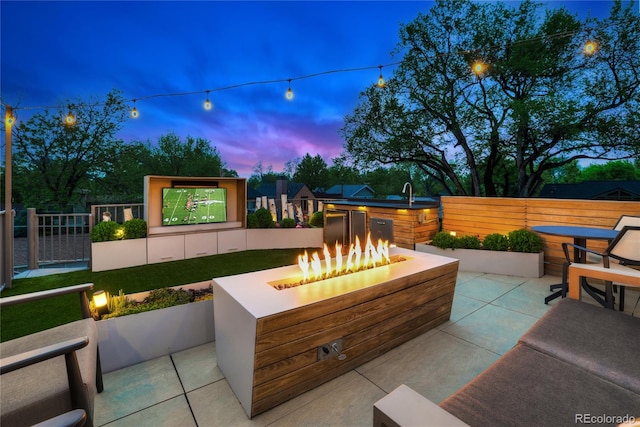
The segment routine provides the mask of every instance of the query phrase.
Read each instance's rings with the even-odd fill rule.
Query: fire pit
[[[449,319],[459,260],[398,248],[390,248],[388,257],[404,260],[358,271],[280,290],[275,289],[274,284],[300,280],[300,268],[296,265],[214,279],[214,307],[217,362],[248,416],[252,417],[340,375],[429,330]]]

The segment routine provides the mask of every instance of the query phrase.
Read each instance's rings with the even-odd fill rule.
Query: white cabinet
[[[247,240],[246,229],[241,229],[237,230],[222,231],[218,232],[218,253],[222,254],[223,253],[242,251],[246,250],[247,246]]]
[[[185,258],[185,236],[181,234],[181,235],[150,237],[147,240],[147,251],[148,263],[155,263],[181,260]]]
[[[211,232],[209,233],[198,233],[185,235],[185,258],[191,258],[214,255],[218,253],[218,232]]]

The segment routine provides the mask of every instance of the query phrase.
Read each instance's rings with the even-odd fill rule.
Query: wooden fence
[[[612,228],[622,214],[640,216],[640,202],[612,201],[526,198],[490,198],[447,196],[442,198],[442,229],[446,231],[454,231],[459,235],[476,235],[482,239],[487,235],[493,233],[506,234],[511,231],[523,228],[529,229],[537,225],[570,225]],[[570,241],[569,237],[541,235],[545,242],[545,274],[560,276],[564,257],[561,247],[561,242]],[[606,249],[606,241],[588,241],[589,247],[596,249]]]

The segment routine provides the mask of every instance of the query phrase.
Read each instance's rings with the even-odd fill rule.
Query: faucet
[[[409,207],[413,206],[412,205],[412,198],[413,200],[412,191],[412,186],[410,182],[406,182],[403,187],[402,193],[405,194],[407,186],[409,186]]]

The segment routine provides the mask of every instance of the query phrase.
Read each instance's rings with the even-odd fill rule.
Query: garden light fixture
[[[105,314],[109,313],[108,304],[107,293],[102,290],[98,290],[93,294],[92,299],[93,304],[97,313],[100,318]]]

